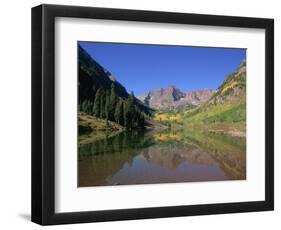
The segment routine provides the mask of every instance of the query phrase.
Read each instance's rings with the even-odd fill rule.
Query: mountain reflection
[[[138,131],[128,132],[122,132],[116,135],[79,146],[78,182],[78,186],[120,185],[183,182],[208,181],[231,180],[239,180],[246,179],[246,139],[234,137],[219,134],[177,130],[178,131],[166,130],[161,132],[142,132]]]

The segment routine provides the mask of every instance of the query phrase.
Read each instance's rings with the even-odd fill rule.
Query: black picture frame
[[[91,222],[123,220],[149,218],[154,218],[216,214],[274,210],[274,204],[274,19],[239,17],[193,14],[131,10],[119,9],[84,7],[53,5],[41,5],[32,8],[32,207],[31,211],[33,222],[43,225],[63,224]],[[120,20],[130,21],[164,23],[220,26],[250,28],[258,28],[265,29],[265,48],[265,80],[266,100],[265,155],[265,201],[258,201],[180,206],[130,209],[61,213],[55,213],[55,90],[55,46],[54,42],[55,32],[54,28],[56,17]]]

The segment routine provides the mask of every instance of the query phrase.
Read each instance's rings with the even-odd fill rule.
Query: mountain
[[[181,98],[180,100],[176,101],[175,106],[177,107],[187,105],[191,105],[196,106],[200,105],[205,102],[212,96],[215,91],[216,90],[208,89],[202,89],[204,90],[200,90],[192,91],[188,93],[186,93],[185,97]]]
[[[222,83],[215,92],[207,101],[196,108],[186,112],[185,117],[186,115],[185,121],[187,124],[202,123],[217,124],[217,122],[228,124],[232,126],[236,125],[238,130],[246,131],[246,125],[245,127],[246,117],[246,61],[242,61],[239,67],[232,73],[227,76]],[[219,127],[223,129],[223,126]]]
[[[124,87],[118,82],[114,78],[109,71],[104,68],[98,63],[80,46],[78,51],[79,59],[79,103],[86,99],[92,101],[93,101],[96,92],[98,88],[102,87],[106,89],[110,89],[111,85],[114,84],[116,91],[119,96],[126,99],[129,95]]]
[[[244,59],[240,65],[237,70],[232,73],[225,78],[222,84],[218,87],[217,91],[208,102],[208,104],[220,104],[239,101],[240,100],[244,97],[245,99],[246,95],[246,62]]]
[[[103,67],[88,54],[86,50],[84,50],[79,44],[78,49],[78,55],[79,65],[78,72],[79,76],[78,80],[79,90],[79,96],[78,101],[80,105],[86,100],[94,103],[96,93],[99,88],[103,88],[105,90],[110,90],[113,84],[117,95],[117,96],[123,99],[127,99],[129,96],[129,94],[124,86],[116,80],[114,76],[107,70]],[[153,110],[151,109],[135,97],[135,103],[138,108],[143,112],[150,114]]]
[[[185,93],[173,86],[170,86],[166,88],[157,89],[149,91],[148,93],[142,96],[138,97],[143,103],[150,107],[154,109],[171,109],[189,106],[197,106],[207,101],[210,97],[215,91],[210,89],[204,90],[193,91],[188,93]]]
[[[173,86],[171,86],[164,89],[163,88],[159,89],[152,90],[145,95],[139,98],[141,101],[150,107],[156,109],[168,108],[173,107],[174,103],[174,102],[179,100],[185,96],[185,94],[178,89]]]

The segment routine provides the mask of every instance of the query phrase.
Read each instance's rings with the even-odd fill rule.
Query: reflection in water
[[[79,146],[78,186],[118,185],[184,182],[207,181],[230,180],[237,180],[246,179],[246,140],[243,138],[232,137],[221,134],[166,130],[161,132],[142,132],[138,131],[128,132],[123,132],[113,136]]]

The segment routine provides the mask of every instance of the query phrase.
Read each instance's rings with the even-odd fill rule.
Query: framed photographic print
[[[274,21],[269,19],[130,10],[71,6],[42,5],[32,8],[32,221],[42,225],[169,217],[273,210],[274,204]]]

